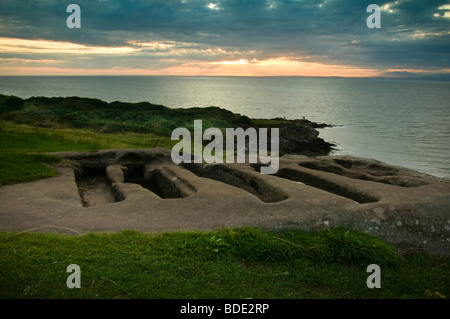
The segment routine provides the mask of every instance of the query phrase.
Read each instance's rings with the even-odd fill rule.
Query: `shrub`
[[[17,111],[22,109],[24,105],[24,100],[20,98],[14,96],[10,96],[0,95],[0,114],[4,113],[5,112]]]

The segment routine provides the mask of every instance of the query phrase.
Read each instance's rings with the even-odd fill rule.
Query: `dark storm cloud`
[[[0,36],[25,39],[43,39],[101,46],[128,46],[138,42],[169,41],[195,45],[196,50],[187,50],[186,55],[178,59],[206,61],[215,59],[201,52],[210,48],[224,48],[228,51],[242,52],[245,58],[302,57],[304,61],[354,65],[375,68],[449,68],[448,53],[450,49],[450,18],[445,16],[445,11],[442,7],[450,2],[443,0],[399,0],[395,1],[359,0],[210,0],[163,0],[79,0],[63,1],[41,0],[30,1],[20,0],[0,0]],[[79,4],[82,11],[82,28],[74,30],[66,28],[66,6],[71,3]],[[381,15],[382,29],[368,29],[366,25],[366,7],[373,2],[384,8]],[[142,57],[156,60],[164,57],[164,49],[159,53],[153,49],[141,51]],[[170,53],[165,58],[171,58]]]

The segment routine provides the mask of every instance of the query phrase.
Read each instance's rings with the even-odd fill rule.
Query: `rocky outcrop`
[[[107,150],[95,152],[70,152],[57,154],[78,163],[84,173],[84,178],[95,180],[88,185],[102,185],[102,192],[106,190],[104,181],[109,185],[112,201],[88,205],[83,204],[83,192],[79,191],[81,178],[70,168],[59,168],[60,176],[34,182],[0,187],[0,210],[1,230],[13,230],[58,231],[68,233],[81,233],[97,231],[118,231],[126,229],[146,231],[208,230],[221,227],[253,226],[269,230],[293,229],[312,231],[326,227],[345,227],[360,230],[383,239],[400,248],[416,248],[442,255],[450,255],[450,182],[400,167],[395,167],[373,160],[344,156],[324,156],[312,158],[304,156],[286,156],[280,159],[279,169],[276,175],[264,175],[259,173],[261,164],[192,164],[180,166],[172,163],[169,150],[161,149],[143,150]]]
[[[330,153],[335,145],[326,141],[319,137],[319,133],[316,128],[328,127],[330,125],[315,123],[305,119],[301,120],[295,120],[273,119],[276,123],[272,124],[256,125],[255,128],[279,128],[279,150],[284,153],[289,154],[298,154],[311,156],[326,155]],[[270,136],[269,138],[268,145],[270,145]]]

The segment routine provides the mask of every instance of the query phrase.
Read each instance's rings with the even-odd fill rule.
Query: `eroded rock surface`
[[[295,229],[309,231],[327,227],[343,226],[367,232],[401,248],[421,248],[440,255],[450,255],[450,182],[403,168],[391,166],[377,161],[346,156],[324,156],[320,157],[292,156],[282,157],[277,175],[259,174],[260,164],[195,164],[175,165],[170,159],[170,149],[149,149],[145,150],[106,150],[94,152],[66,152],[57,154],[78,163],[82,173],[77,175],[71,168],[58,168],[59,176],[34,182],[0,187],[0,230],[15,230],[56,231],[66,233],[107,232],[131,229],[150,231],[207,230],[221,227],[252,226],[270,230]],[[95,194],[103,194],[100,201]]]

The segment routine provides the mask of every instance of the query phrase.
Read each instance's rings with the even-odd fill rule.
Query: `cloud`
[[[450,49],[450,6],[446,0],[415,0],[377,1],[381,8],[382,29],[368,29],[366,25],[367,6],[375,1],[363,0],[122,0],[78,0],[64,1],[42,0],[29,1],[21,0],[2,0],[0,15],[0,57],[7,58],[52,60],[57,61],[66,60],[69,67],[104,69],[109,68],[154,69],[212,62],[248,60],[267,61],[271,59],[280,59],[310,63],[349,66],[359,69],[449,69],[448,53]],[[77,3],[81,8],[82,29],[68,29],[66,25],[67,5],[71,3]],[[55,67],[61,64],[55,61]]]

